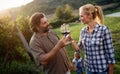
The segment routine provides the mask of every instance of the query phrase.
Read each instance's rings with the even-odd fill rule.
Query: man
[[[49,29],[49,24],[47,20],[47,19],[43,13],[37,12],[33,14],[30,18],[30,24],[31,28],[34,33],[30,41],[30,46],[31,52],[39,65],[42,65],[44,70],[45,74],[70,74],[69,68],[71,63],[70,62],[69,58],[68,57],[64,48],[63,47],[68,44],[69,38],[67,37],[63,37],[60,41],[59,39],[55,32],[53,30]]]

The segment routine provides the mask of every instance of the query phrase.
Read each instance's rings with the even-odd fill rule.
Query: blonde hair
[[[91,14],[93,15],[93,19],[99,24],[103,24],[104,22],[103,12],[101,7],[96,5],[95,6],[91,4],[88,4],[81,6],[79,9],[80,12],[81,10],[86,14],[88,15]]]

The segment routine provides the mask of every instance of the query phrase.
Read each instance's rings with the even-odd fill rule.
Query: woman
[[[110,31],[103,23],[103,17],[102,8],[101,10],[100,6],[95,6],[91,4],[87,4],[82,6],[79,8],[80,21],[87,26],[83,28],[80,33],[80,37],[79,40],[78,45],[80,49],[84,48],[85,52],[85,60],[86,74],[113,74],[113,64],[115,63],[114,54],[114,49],[112,44],[112,40]],[[76,49],[78,48],[76,47],[75,47]],[[73,44],[75,45],[74,42]]]

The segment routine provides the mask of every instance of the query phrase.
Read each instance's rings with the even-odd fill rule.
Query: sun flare
[[[9,8],[21,6],[26,4],[34,0],[0,0],[0,10],[8,9]]]

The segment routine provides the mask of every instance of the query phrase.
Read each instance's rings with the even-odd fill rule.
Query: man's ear
[[[39,26],[34,27],[36,28],[37,32],[40,30]]]

